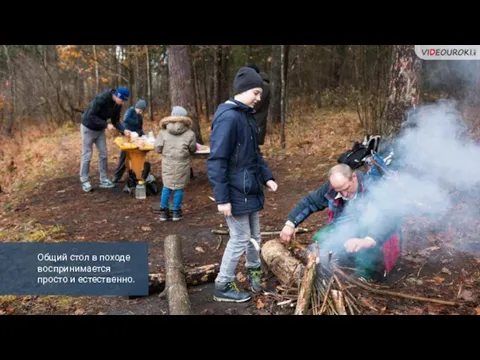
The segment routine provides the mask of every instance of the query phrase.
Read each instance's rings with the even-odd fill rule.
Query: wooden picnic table
[[[144,167],[146,156],[148,152],[153,150],[154,148],[153,144],[149,144],[148,146],[144,147],[140,147],[136,145],[131,145],[125,146],[122,137],[116,137],[115,142],[121,150],[126,152],[126,159],[125,163],[127,174],[130,169],[135,173],[137,179],[140,180],[142,179],[142,171]]]
[[[150,143],[148,147],[141,148],[136,145],[132,144],[125,146],[124,140],[122,137],[118,137],[114,140],[116,144],[121,150],[126,152],[126,171],[128,172],[129,169],[133,170],[136,175],[137,179],[142,179],[142,171],[144,167],[146,156],[148,152],[154,150],[154,145]],[[196,151],[194,154],[194,158],[202,158],[207,159],[210,153],[210,148],[207,147]],[[191,176],[193,179],[193,169],[191,169]]]

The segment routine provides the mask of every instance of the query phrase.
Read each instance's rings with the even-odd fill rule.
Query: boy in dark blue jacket
[[[143,113],[146,108],[146,104],[145,100],[140,99],[134,107],[132,106],[125,112],[123,120],[123,124],[126,129],[132,132],[136,132],[140,136],[144,136],[143,125]],[[118,183],[122,177],[126,169],[125,163],[126,161],[126,152],[121,150],[119,161],[115,173],[113,180],[113,183]]]
[[[260,291],[261,272],[260,268],[261,262],[258,249],[261,243],[259,213],[264,207],[264,186],[276,192],[277,186],[270,170],[260,152],[258,142],[258,127],[253,117],[255,105],[260,101],[263,90],[263,81],[253,68],[241,67],[234,80],[235,97],[219,105],[214,116],[210,138],[210,155],[207,161],[207,169],[209,180],[213,188],[215,200],[219,211],[225,216],[229,231],[230,238],[225,249],[219,273],[215,281],[214,300],[219,301],[241,302],[250,300],[251,296],[248,292],[240,291],[235,282],[236,268],[241,256],[246,252],[246,266],[248,270],[248,278],[253,292]]]

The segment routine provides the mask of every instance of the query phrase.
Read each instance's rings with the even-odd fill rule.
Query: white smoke
[[[454,101],[440,101],[436,103],[421,106],[409,112],[405,125],[393,144],[394,156],[391,167],[397,175],[378,181],[368,188],[368,196],[353,200],[351,206],[345,208],[345,217],[350,215],[354,221],[342,223],[329,237],[327,242],[321,245],[326,250],[337,252],[342,250],[345,240],[352,237],[362,237],[374,234],[387,234],[389,230],[404,225],[406,219],[419,216],[428,218],[433,227],[441,228],[447,223],[461,227],[465,221],[465,217],[473,217],[479,213],[475,200],[480,182],[480,166],[476,164],[480,158],[480,147],[468,137],[467,127]],[[464,195],[469,203],[462,212],[456,208],[461,201]],[[360,213],[355,213],[355,209],[362,209]]]

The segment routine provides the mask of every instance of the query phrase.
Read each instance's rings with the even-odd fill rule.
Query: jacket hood
[[[241,110],[248,112],[254,112],[253,108],[252,108],[245,104],[232,98],[230,98],[230,99],[223,103],[218,106],[217,114],[218,113],[219,114],[225,111],[226,110],[234,109]]]
[[[191,128],[193,122],[190,117],[182,116],[167,116],[161,120],[160,125],[162,129],[165,129],[174,135],[178,135],[183,133]]]
[[[218,117],[226,111],[231,110],[241,110],[246,112],[255,113],[255,109],[251,108],[245,104],[234,99],[235,98],[230,98],[230,99],[223,103],[218,106],[213,119],[211,127],[213,128],[213,125]]]

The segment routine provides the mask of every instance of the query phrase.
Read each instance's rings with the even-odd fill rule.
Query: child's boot
[[[165,221],[169,220],[170,214],[170,213],[168,208],[161,208],[159,213],[159,217],[160,221]]]
[[[184,219],[184,217],[181,209],[177,210],[173,210],[172,213],[172,220],[174,221],[178,221]]]

